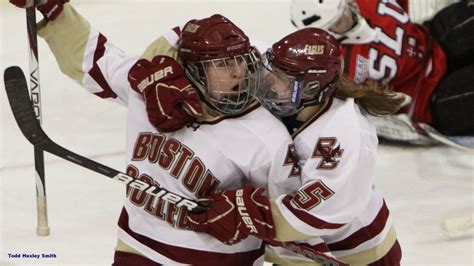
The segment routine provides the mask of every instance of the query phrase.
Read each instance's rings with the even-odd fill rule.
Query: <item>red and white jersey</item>
[[[302,181],[303,185],[296,194],[280,196],[275,202],[278,210],[292,228],[286,232],[294,231],[309,236],[317,236],[323,239],[333,256],[349,263],[375,261],[385,254],[392,245],[396,239],[387,207],[382,196],[374,187],[375,167],[378,141],[374,127],[360,111],[352,98],[341,100],[335,98],[322,112],[307,120],[294,139],[296,150],[300,161]],[[380,253],[366,252],[377,248]]]
[[[282,123],[257,103],[248,109],[246,113],[232,118],[223,117],[207,120],[171,133],[159,133],[148,121],[144,100],[141,95],[132,90],[127,80],[128,72],[139,57],[128,57],[108,41],[106,37],[90,26],[69,4],[65,4],[64,10],[56,20],[41,26],[39,33],[47,42],[57,59],[63,72],[74,79],[90,92],[102,98],[109,99],[128,107],[126,151],[127,173],[146,182],[161,186],[170,191],[190,199],[197,199],[216,189],[236,189],[247,183],[267,188],[270,197],[294,191],[302,185],[298,176],[292,176],[296,162],[287,159],[293,148],[291,137]],[[250,237],[236,245],[225,245],[209,235],[188,230],[189,226],[186,217],[187,208],[180,208],[134,189],[127,189],[127,195],[119,222],[119,239],[133,250],[160,264],[169,265],[263,265],[264,248],[260,239]],[[149,56],[160,54],[176,57],[176,44],[179,37],[179,29],[175,28],[157,39],[144,53]]]
[[[370,26],[376,30],[376,40],[367,44],[352,45],[346,44],[342,45],[345,62],[344,72],[360,83],[364,67],[364,58],[369,62],[369,77],[392,86],[395,91],[402,92],[410,96],[415,100],[414,115],[420,122],[431,123],[431,117],[430,100],[432,92],[445,74],[447,64],[445,55],[440,46],[432,39],[424,26],[412,23],[407,13],[399,6],[395,0],[357,0],[361,14],[367,21]]]

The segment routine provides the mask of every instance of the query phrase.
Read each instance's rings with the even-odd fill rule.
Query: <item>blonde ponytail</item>
[[[384,116],[394,114],[400,109],[405,101],[405,96],[404,96],[393,91],[387,86],[381,86],[378,82],[371,80],[365,82],[361,84],[356,83],[343,74],[341,76],[336,85],[337,87],[335,97],[342,99],[353,98],[358,105],[370,115],[379,116]]]

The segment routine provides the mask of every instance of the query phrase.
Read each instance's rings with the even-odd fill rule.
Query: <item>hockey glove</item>
[[[58,15],[60,14],[63,9],[63,3],[69,2],[69,0],[38,0],[36,4],[37,9],[42,13],[46,20],[51,21],[55,20]],[[35,5],[35,0],[9,0],[12,4],[18,7],[23,8],[27,8],[31,7]]]
[[[182,67],[173,58],[166,56],[155,56],[151,62],[144,59],[138,60],[129,72],[128,80],[132,88],[143,96],[146,106],[149,121],[159,130],[163,132],[170,132],[175,131],[192,122],[195,121],[195,117],[202,115],[201,102],[198,93],[188,80]]]
[[[256,236],[262,239],[274,239],[276,235],[269,200],[263,194],[264,188],[255,188],[249,184],[240,189],[221,191],[214,191],[207,197],[201,200],[208,201],[210,206],[207,212],[199,214],[189,213],[187,218],[195,231],[206,232],[222,242],[228,244],[236,244],[250,235]]]

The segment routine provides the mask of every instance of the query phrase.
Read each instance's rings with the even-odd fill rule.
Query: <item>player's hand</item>
[[[201,200],[208,201],[210,206],[207,212],[199,214],[189,213],[187,218],[194,230],[210,234],[222,242],[228,244],[236,244],[250,235],[254,235],[263,239],[274,239],[276,234],[268,198],[263,195],[264,188],[255,188],[249,184],[240,189],[221,191],[214,191],[207,197]]]
[[[155,56],[151,62],[147,60],[143,59],[138,60],[132,68],[129,73],[128,79],[132,88],[136,91],[143,95],[146,105],[147,112],[149,120],[157,129],[163,132],[168,132],[175,131],[192,122],[198,117],[202,115],[201,102],[198,94],[196,90],[188,80],[182,67],[173,58],[166,56]]]
[[[68,2],[70,1],[68,0],[37,0],[35,5],[35,0],[9,0],[12,4],[18,7],[23,8],[28,8],[33,6],[36,5],[37,9],[43,14],[46,20],[51,21],[55,19],[62,12],[63,8],[63,3]]]

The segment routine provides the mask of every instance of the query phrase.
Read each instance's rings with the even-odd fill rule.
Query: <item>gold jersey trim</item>
[[[115,249],[115,251],[123,252],[128,253],[139,255],[143,257],[145,257],[145,256],[136,250],[125,243],[119,239],[118,238],[117,243]]]
[[[396,231],[393,225],[392,225],[384,240],[381,243],[374,247],[357,253],[337,258],[344,261],[348,263],[352,266],[360,266],[369,264],[374,262],[380,259],[386,255],[390,250],[393,246],[397,240],[397,236]]]
[[[83,83],[84,73],[82,67],[86,47],[89,39],[90,29],[90,24],[79,14],[75,10],[72,6],[67,3],[65,3],[62,11],[54,21],[48,21],[42,20],[38,25],[38,35],[45,39],[54,55],[62,72],[76,81],[81,84]]]
[[[276,240],[284,242],[288,241],[292,241],[310,239],[314,237],[314,236],[305,235],[290,225],[283,215],[281,213],[279,209],[274,200],[270,200],[272,215],[274,222],[276,233]]]
[[[202,116],[198,118],[198,123],[201,124],[216,124],[226,119],[231,119],[241,117],[260,107],[260,103],[257,101],[255,101],[249,105],[246,109],[239,113],[238,114],[228,115],[223,114],[209,106],[203,100],[201,105],[203,110],[203,114]]]
[[[333,98],[331,97],[321,105],[310,105],[304,108],[297,116],[297,120],[300,121],[304,122],[298,129],[294,130],[292,134],[291,135],[293,139],[313,122],[319,118],[321,116],[328,111],[333,102]]]

